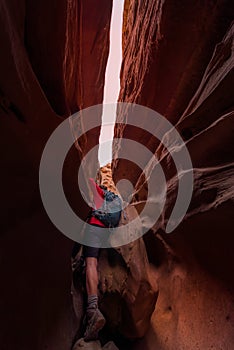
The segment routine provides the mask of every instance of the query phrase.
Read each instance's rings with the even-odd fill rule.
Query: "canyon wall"
[[[144,237],[149,260],[154,270],[153,275],[158,284],[159,294],[149,331],[135,348],[152,350],[187,349],[232,349],[234,341],[233,267],[234,263],[232,251],[233,242],[233,200],[234,196],[233,149],[233,67],[234,61],[233,46],[233,7],[230,1],[208,1],[204,3],[183,1],[179,4],[171,1],[130,1],[126,4],[123,37],[123,61],[121,73],[121,89],[119,97],[120,102],[136,103],[153,109],[162,115],[174,125],[182,137],[190,153],[193,166],[194,184],[193,196],[187,213],[181,224],[171,234],[166,234],[166,226],[176,200],[178,189],[178,178],[172,156],[178,152],[177,144],[169,152],[147,129],[147,117],[142,114],[141,129],[123,124],[128,122],[133,114],[128,107],[119,109],[117,117],[118,124],[115,129],[115,137],[128,138],[144,144],[157,157],[166,177],[167,187],[167,198],[161,216],[152,229]],[[114,152],[113,174],[115,181],[126,178],[135,183],[135,195],[133,202],[139,213],[150,198],[147,185],[155,163],[154,157],[148,159],[143,170],[132,162],[121,158],[121,145],[125,146],[122,140],[115,145]],[[165,137],[170,140],[170,131]]]
[[[70,254],[73,242],[60,233],[50,221],[43,207],[39,194],[38,171],[42,151],[51,133],[66,117],[82,108],[102,102],[105,69],[109,47],[109,31],[112,2],[108,0],[101,0],[97,8],[94,1],[33,1],[0,0],[0,40],[1,44],[0,73],[1,172],[1,230],[0,241],[1,299],[0,303],[1,325],[0,337],[1,349],[67,349],[71,346],[71,341],[78,327],[78,321],[74,315],[70,290],[71,279],[70,262]],[[83,218],[88,208],[81,204],[81,196],[77,188],[77,170],[81,159],[74,146],[67,155],[63,175],[63,181],[66,195],[73,208]],[[82,152],[86,152],[91,145],[98,142],[99,128],[86,136],[86,147],[83,143]]]
[[[233,149],[231,142],[233,135],[233,28],[230,24],[233,18],[232,1],[181,2],[163,1],[141,1],[125,0],[123,36],[123,61],[121,73],[121,88],[119,101],[137,103],[155,110],[167,118],[181,134],[191,155],[194,168],[194,194],[187,214],[180,226],[169,235],[165,234],[165,227],[175,202],[177,191],[177,178],[171,155],[149,132],[128,126],[116,125],[115,135],[119,137],[129,138],[142,143],[156,154],[165,173],[168,187],[167,200],[157,224],[141,239],[115,250],[103,250],[100,257],[100,293],[101,307],[109,322],[102,337],[115,339],[120,349],[176,350],[231,349],[233,342],[233,281],[232,227],[233,197]],[[75,316],[70,293],[70,253],[73,242],[61,234],[50,221],[41,202],[38,185],[38,170],[42,151],[51,133],[67,116],[82,109],[102,102],[105,70],[109,46],[109,31],[112,1],[101,0],[97,6],[95,0],[79,1],[69,0],[44,2],[0,0],[0,38],[2,49],[0,60],[1,170],[2,187],[0,265],[2,280],[0,308],[1,312],[1,325],[0,340],[2,349],[69,349],[80,323],[81,314]],[[77,186],[77,170],[81,159],[98,141],[100,128],[97,127],[79,139],[66,158],[63,174],[65,193],[74,211],[83,218],[88,213]],[[135,200],[126,210],[127,219],[122,217],[122,226],[136,217],[147,197],[147,184],[153,163],[151,158],[145,165],[144,172],[132,162],[116,159],[112,166],[115,182],[127,177],[135,187]],[[140,234],[145,223],[137,221],[132,233]],[[77,136],[84,126],[72,124],[72,133]],[[98,167],[97,156],[88,169],[90,173]],[[82,294],[78,291],[79,313],[82,306]],[[113,153],[117,159],[121,147],[121,141]],[[117,121],[124,119],[120,109]],[[96,118],[101,119],[101,107]]]

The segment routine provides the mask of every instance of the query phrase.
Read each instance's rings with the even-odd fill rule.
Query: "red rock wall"
[[[170,1],[148,1],[144,3],[137,1],[130,1],[128,12],[128,19],[123,37],[125,45],[123,52],[123,62],[121,74],[121,86],[119,101],[138,103],[151,108],[165,116],[174,124],[178,121],[198,88],[216,45],[221,42],[233,18],[231,2],[227,1],[208,1],[204,3],[183,1],[179,5]],[[142,139],[153,152],[157,146],[154,139],[145,135],[143,131],[132,133],[129,127],[116,130],[116,136],[134,139],[135,134],[137,140]],[[139,175],[139,169],[133,169],[131,176],[137,179]],[[121,170],[121,162],[118,167],[123,174],[125,166]]]
[[[101,283],[102,309],[109,315],[108,324],[113,334],[132,338],[146,335],[143,339],[130,347],[148,349],[231,349],[233,342],[233,254],[231,190],[232,183],[232,127],[233,29],[229,29],[232,17],[232,1],[181,2],[159,1],[131,1],[126,1],[124,27],[124,54],[121,78],[120,101],[135,102],[154,108],[174,123],[185,139],[195,166],[195,190],[192,205],[185,220],[171,236],[164,235],[165,223],[176,196],[171,159],[157,142],[140,131],[129,127],[116,129],[116,135],[144,140],[144,144],[161,156],[161,163],[172,181],[164,213],[153,231],[144,236],[148,257],[142,239],[107,257],[105,250],[101,258]],[[20,349],[67,349],[80,323],[72,311],[70,291],[70,251],[72,242],[59,233],[49,220],[41,203],[38,188],[38,166],[43,148],[50,134],[64,118],[82,108],[102,102],[105,69],[109,44],[109,27],[112,1],[102,0],[97,8],[95,1],[32,1],[20,2],[2,0],[0,6],[0,38],[2,50],[0,58],[1,172],[2,186],[0,264],[2,282],[0,303],[1,317],[0,343],[3,350],[16,347]],[[64,182],[66,193],[74,209],[79,209],[79,214],[85,215],[85,208],[80,205],[80,194],[74,190],[77,185],[77,170],[80,160],[74,147],[69,154],[64,173]],[[142,176],[138,168],[128,167],[124,161],[115,162],[114,179],[120,179],[128,168],[127,174],[136,187],[139,199],[145,200],[144,182],[148,179]],[[80,156],[97,143],[99,132],[98,128],[80,140]],[[153,312],[159,287],[159,296]],[[151,327],[147,331],[152,313]],[[89,166],[96,168],[96,163]]]
[[[0,343],[3,350],[17,347],[19,349],[68,349],[79,324],[73,313],[70,291],[70,254],[73,243],[59,232],[49,220],[40,199],[38,183],[38,167],[43,148],[52,131],[72,112],[77,112],[79,108],[102,102],[105,67],[108,53],[109,43],[108,37],[112,2],[108,0],[100,1],[97,8],[94,1],[9,1],[1,0],[0,5],[0,40],[1,44],[0,67],[1,179],[1,224],[0,249],[1,291],[0,306],[1,322]],[[80,195],[77,189],[77,171],[80,160],[74,147],[69,153],[63,177],[66,193],[73,207],[78,209],[81,216],[85,215],[86,208],[80,204]],[[98,140],[99,129],[92,134],[91,144]]]
[[[232,251],[233,241],[233,158],[232,144],[233,136],[233,34],[233,7],[230,1],[208,1],[204,3],[183,1],[179,3],[168,1],[149,1],[145,2],[137,1],[129,1],[126,26],[124,30],[124,47],[119,100],[125,102],[134,102],[150,107],[163,115],[174,124],[183,137],[190,152],[194,169],[194,192],[192,201],[186,217],[177,229],[169,235],[165,234],[165,227],[177,196],[177,179],[171,157],[158,141],[142,130],[138,130],[131,127],[116,127],[115,133],[117,137],[129,138],[141,142],[157,155],[166,175],[168,187],[167,201],[162,215],[152,231],[144,237],[150,261],[155,267],[153,275],[159,286],[159,295],[151,322],[151,328],[135,348],[167,350],[172,349],[231,349],[234,341],[233,269],[234,263]],[[137,194],[134,201],[146,201],[147,193],[145,189],[152,162],[147,163],[144,176],[139,168],[123,160],[118,160],[113,163],[113,175],[116,181],[127,176],[134,183]],[[118,147],[113,154],[118,158]]]

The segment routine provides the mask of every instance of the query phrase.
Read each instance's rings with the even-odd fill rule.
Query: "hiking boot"
[[[87,323],[86,330],[84,336],[84,340],[86,341],[97,340],[98,338],[98,333],[104,326],[106,322],[105,318],[104,317],[98,308],[90,312],[90,310],[87,316]]]

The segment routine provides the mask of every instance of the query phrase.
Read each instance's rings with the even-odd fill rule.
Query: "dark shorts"
[[[83,253],[85,258],[87,257],[91,257],[98,258],[100,250],[97,246],[101,244],[100,233],[102,233],[102,229],[100,226],[96,225],[88,225],[85,230],[85,235],[87,235],[89,240],[89,246],[85,245],[83,247]]]

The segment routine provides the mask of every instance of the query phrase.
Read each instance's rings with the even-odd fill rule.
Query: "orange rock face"
[[[128,138],[141,142],[157,155],[165,172],[168,187],[167,200],[158,222],[143,238],[120,248],[102,251],[99,264],[100,285],[99,290],[100,306],[108,321],[103,335],[114,339],[120,349],[177,350],[232,349],[233,343],[234,312],[233,297],[234,282],[233,233],[233,51],[232,2],[228,0],[208,1],[143,1],[127,0],[125,3],[120,101],[138,103],[158,111],[174,124],[186,143],[194,165],[194,194],[187,214],[180,226],[170,235],[165,235],[165,227],[177,196],[177,178],[171,156],[154,137],[142,130],[131,127],[116,126],[116,137]],[[33,1],[2,0],[0,8],[0,29],[1,47],[0,64],[1,170],[1,220],[0,269],[2,278],[0,303],[1,325],[0,337],[1,349],[70,349],[76,330],[80,329],[83,304],[83,292],[81,288],[73,296],[73,301],[80,314],[75,318],[70,291],[70,253],[73,243],[59,232],[50,221],[41,202],[38,183],[38,170],[42,151],[53,130],[69,115],[79,110],[102,102],[105,70],[109,48],[109,32],[112,1],[102,0],[97,3],[91,0]],[[75,212],[84,218],[88,210],[77,188],[77,170],[82,156],[98,143],[99,131],[98,127],[79,139],[66,158],[63,177],[66,196]],[[126,210],[127,219],[122,218],[121,226],[135,218],[140,205],[144,206],[151,166],[150,159],[143,172],[132,163],[120,159],[111,166],[115,183],[127,177],[135,188],[135,201]],[[144,223],[138,221],[129,234],[140,233]],[[103,183],[110,181],[110,167],[103,170]],[[88,168],[97,169],[98,163],[96,159]],[[97,116],[101,119],[101,108]],[[72,124],[75,137],[77,131]]]
[[[234,262],[231,248],[233,244],[233,175],[233,101],[233,27],[231,23],[233,16],[231,2],[219,1],[215,3],[211,1],[202,4],[184,1],[178,4],[167,1],[149,1],[141,4],[130,0],[127,15],[128,19],[124,33],[124,49],[121,82],[120,101],[140,104],[151,108],[165,116],[178,130],[186,143],[194,168],[194,189],[191,203],[183,222],[169,235],[164,232],[177,196],[178,181],[171,155],[154,137],[144,131],[144,118],[142,122],[142,129],[137,129],[130,126],[116,126],[115,133],[116,137],[130,138],[144,144],[157,156],[166,176],[167,184],[167,199],[161,216],[150,232],[144,237],[150,262],[155,266],[153,275],[159,286],[159,295],[148,333],[136,346],[137,349],[192,349],[231,348],[234,341],[233,334],[233,318],[234,312],[233,297],[234,277],[233,270]],[[119,159],[113,163],[113,176],[115,181],[125,178],[131,179],[135,186],[136,194],[134,199],[136,208],[147,201],[147,183],[151,173],[153,162],[153,157],[145,166],[144,172],[132,163]],[[114,156],[118,158],[121,141],[114,150]],[[118,116],[120,123],[123,117],[120,112]],[[128,121],[128,113],[124,117]]]

